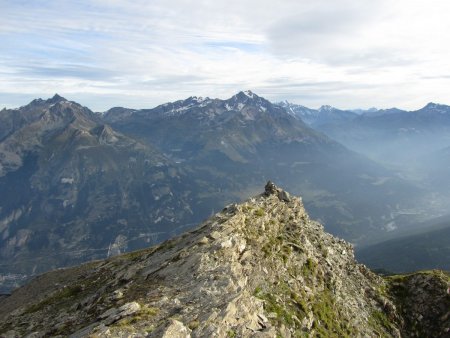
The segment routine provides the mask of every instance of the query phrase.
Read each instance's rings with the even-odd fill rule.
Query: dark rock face
[[[395,297],[399,312],[404,321],[403,329],[405,336],[414,337],[450,337],[450,288],[449,275],[444,272],[437,270],[424,272],[414,274],[393,276],[389,278],[391,292]]]
[[[279,201],[290,202],[290,194],[285,191],[279,188],[273,183],[270,181],[268,181],[265,187],[265,194],[266,196],[275,195],[281,200]]]
[[[270,181],[269,180],[265,186],[265,195],[268,196],[273,195],[271,194],[276,194],[278,193],[278,189],[274,183]]]
[[[370,337],[374,336],[407,337],[426,332],[445,337],[448,321],[448,297],[444,296],[448,289],[449,277],[443,274],[436,280],[437,274],[424,276],[392,277],[386,281],[355,261],[351,245],[324,232],[320,224],[309,219],[300,199],[292,196],[288,201],[278,198],[284,192],[269,182],[263,193],[241,204],[232,205],[209,219],[196,229],[151,248],[72,268],[44,274],[0,302],[0,335],[7,337],[25,336],[31,333],[36,336],[111,337],[134,336],[163,337],[292,337],[305,335],[326,337],[335,336]]]

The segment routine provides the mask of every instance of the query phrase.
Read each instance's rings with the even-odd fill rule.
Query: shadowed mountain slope
[[[417,233],[393,239],[362,248],[361,250],[357,250],[357,256],[360,261],[374,269],[382,269],[391,272],[398,273],[402,273],[428,269],[437,269],[450,270],[450,226],[448,223],[435,228],[421,231]]]
[[[99,258],[156,243],[173,235],[177,227],[200,220],[205,216],[194,215],[190,203],[195,185],[189,179],[187,175],[170,160],[149,144],[143,144],[113,130],[88,109],[56,96],[48,100],[37,100],[17,110],[0,112],[0,121],[10,121],[11,123],[0,123],[3,138],[0,144],[0,253],[1,260],[0,271],[6,274],[28,274]]]
[[[229,201],[248,197],[267,179],[275,180],[295,193],[301,194],[313,216],[322,220],[328,230],[354,242],[363,242],[378,233],[397,228],[407,223],[412,211],[423,206],[420,189],[398,178],[396,174],[353,152],[319,132],[314,130],[280,106],[275,105],[251,92],[239,92],[228,100],[191,97],[185,100],[164,104],[153,109],[135,110],[115,108],[105,113],[104,119],[116,129],[130,136],[155,145],[167,156],[189,168],[216,190],[230,193]]]

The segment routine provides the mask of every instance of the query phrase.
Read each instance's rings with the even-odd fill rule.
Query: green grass
[[[312,309],[315,319],[313,326],[316,330],[319,337],[353,337],[353,329],[349,326],[347,321],[340,317],[339,312],[334,301],[331,292],[326,289],[317,295],[312,305]]]
[[[32,305],[25,310],[23,313],[28,314],[36,312],[42,309],[51,304],[59,303],[67,299],[72,298],[76,296],[83,291],[82,287],[80,285],[77,285],[65,288],[58,291],[52,295],[45,299],[37,303]]]
[[[147,322],[153,319],[153,317],[157,315],[160,311],[158,309],[153,307],[149,307],[146,305],[142,305],[140,310],[132,316],[124,318],[117,322],[112,325],[112,327],[122,328],[124,329],[133,328],[132,324],[142,323]]]
[[[369,325],[375,329],[386,329],[390,332],[394,327],[394,326],[387,316],[386,313],[380,310],[373,310],[371,314],[368,320],[369,320]]]
[[[201,323],[197,320],[192,320],[188,325],[189,329],[194,330],[198,328],[200,324]]]
[[[259,217],[265,216],[264,215],[265,213],[264,209],[260,208],[256,210],[254,214]]]
[[[339,311],[333,299],[332,293],[327,289],[317,293],[314,298],[309,299],[305,293],[299,294],[294,291],[285,283],[281,283],[267,291],[262,287],[258,287],[254,290],[253,294],[264,301],[264,308],[267,313],[274,313],[277,317],[270,319],[273,325],[278,326],[284,325],[287,327],[295,329],[294,337],[301,337],[306,334],[301,329],[299,322],[311,311],[314,317],[313,327],[317,337],[350,337],[354,336],[354,329],[340,316]]]
[[[227,333],[227,337],[231,338],[235,338],[236,336],[236,332],[233,330],[229,330]]]
[[[257,287],[253,293],[255,297],[264,300],[264,308],[267,313],[276,313],[276,318],[271,320],[277,325],[283,324],[287,326],[294,326],[294,317],[297,317],[300,321],[306,314],[307,305],[301,298],[301,297],[290,290],[289,286],[284,283],[281,283],[271,290],[266,290],[264,291],[262,287]]]
[[[307,277],[314,276],[316,273],[317,267],[317,263],[313,260],[310,258],[308,258],[302,268],[302,272],[303,276]]]

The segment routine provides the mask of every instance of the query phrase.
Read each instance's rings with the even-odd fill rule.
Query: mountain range
[[[287,101],[283,101],[276,104],[286,109],[286,111],[294,116],[298,117],[308,125],[314,128],[317,128],[323,125],[327,125],[333,123],[344,123],[352,120],[359,116],[355,111],[341,110],[336,108],[328,105],[321,106],[319,109],[313,109],[305,107],[301,105],[291,103]]]
[[[446,148],[450,146],[450,106],[433,103],[429,103],[422,108],[414,111],[407,111],[395,108],[380,110],[372,110],[359,115],[352,112],[342,112],[331,108],[332,118],[319,113],[320,118],[312,121],[310,125],[346,146],[371,158],[385,164],[395,165],[401,168],[406,161],[415,167],[419,167],[421,160],[433,152]],[[292,104],[290,109],[295,111],[297,115],[303,118],[303,113]]]
[[[422,205],[420,189],[397,177],[395,172],[390,171],[360,155],[348,150],[322,133],[310,128],[300,119],[279,106],[275,105],[251,92],[241,92],[227,100],[193,98],[162,105],[153,109],[137,110],[115,108],[105,113],[105,119],[112,127],[129,136],[152,143],[174,160],[190,167],[197,173],[201,172],[213,182],[228,180],[228,191],[234,191],[235,197],[244,198],[249,197],[239,191],[252,191],[263,181],[270,178],[276,180],[282,187],[289,187],[295,193],[301,193],[313,216],[322,220],[330,231],[350,240],[363,242],[372,228],[390,228],[403,225],[395,216],[403,211],[418,208]]]
[[[375,239],[377,243],[357,250],[358,259],[372,267],[393,272],[412,271],[429,267],[449,268],[450,258],[449,254],[450,240],[448,233],[448,219],[450,196],[450,179],[447,172],[450,167],[450,106],[433,103],[429,103],[419,110],[407,111],[396,108],[343,111],[330,107],[323,107],[317,110],[286,102],[278,103],[317,130],[338,141],[350,149],[366,156],[395,172],[409,182],[413,182],[427,192],[428,208],[435,211],[436,215],[425,222],[420,221],[398,231],[395,236],[385,236],[385,242],[381,238]]]
[[[95,259],[156,243],[168,237],[181,223],[190,223],[195,217],[190,207],[194,184],[185,185],[191,178],[151,145],[141,143],[113,130],[88,109],[56,96],[48,100],[36,100],[18,110],[1,111],[0,176],[0,231],[2,238],[0,242],[1,271],[15,275],[35,273],[88,260]]]
[[[289,109],[272,103],[250,91],[241,92],[226,100],[194,97],[141,110],[116,107],[100,114],[57,95],[47,100],[38,99],[20,108],[0,110],[0,188],[2,192],[0,199],[0,283],[6,291],[24,280],[28,276],[52,269],[109,256],[158,243],[193,226],[230,202],[241,201],[255,194],[264,181],[272,179],[296,194],[301,194],[312,217],[323,222],[327,230],[358,245],[367,244],[384,235],[427,217],[434,206],[425,187],[402,177],[397,171],[389,169],[335,141],[321,131],[313,129]],[[336,115],[330,106],[322,109],[324,117]]]

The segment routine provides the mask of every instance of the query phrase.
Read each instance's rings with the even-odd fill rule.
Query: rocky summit
[[[449,276],[443,272],[433,271],[404,276],[380,277],[354,260],[352,245],[325,232],[320,224],[310,219],[300,198],[292,196],[269,182],[263,193],[239,205],[231,204],[195,229],[154,247],[75,267],[46,273],[0,300],[0,337],[11,337],[172,337],[444,337],[449,335],[450,315]]]

